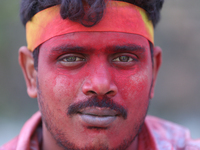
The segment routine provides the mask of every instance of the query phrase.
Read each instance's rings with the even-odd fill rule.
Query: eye
[[[133,61],[133,58],[128,56],[123,55],[118,57],[112,60],[115,62],[129,62]]]
[[[66,57],[61,60],[65,62],[70,62],[83,61],[86,59],[75,56],[68,56],[70,57]]]
[[[58,62],[62,65],[68,67],[78,66],[84,63],[86,60],[84,56],[77,54],[69,54],[62,56],[59,58],[58,57]]]

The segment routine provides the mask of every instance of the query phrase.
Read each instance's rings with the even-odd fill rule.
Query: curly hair
[[[85,26],[89,27],[94,25],[98,23],[101,19],[103,15],[105,7],[106,0],[21,0],[20,17],[22,22],[24,26],[35,14],[45,9],[56,5],[60,5],[61,9],[60,14],[63,19],[67,18],[73,21],[79,22]],[[139,7],[144,9],[147,13],[149,18],[152,21],[154,28],[158,22],[160,18],[160,11],[162,8],[164,1],[165,0],[119,0],[117,1],[122,1],[130,3],[138,6]],[[33,51],[34,65],[35,69],[37,70],[38,65],[39,47],[38,47]],[[153,61],[153,46],[151,42],[149,42],[150,44],[152,63]],[[84,8],[85,5],[89,6],[87,11]]]
[[[23,0],[21,1],[20,16],[21,20],[24,25],[37,13],[42,10],[55,5],[61,5],[61,8],[60,13],[63,19],[69,18],[70,20],[74,21],[79,22],[86,26],[92,26],[98,23],[101,19],[102,18],[105,6],[105,0]],[[147,12],[149,19],[153,22],[154,28],[158,22],[160,18],[160,11],[164,2],[164,0],[120,0],[118,1],[122,1],[130,3],[138,6],[144,9]],[[88,5],[89,9],[85,11],[84,9],[84,5]]]

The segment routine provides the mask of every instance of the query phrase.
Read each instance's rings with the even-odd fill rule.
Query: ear
[[[34,67],[34,60],[32,54],[33,53],[29,51],[27,47],[24,46],[19,49],[19,59],[18,57],[19,63],[23,72],[24,77],[26,82],[27,90],[28,95],[32,98],[36,98],[37,96],[37,84],[36,80],[37,72]]]
[[[158,72],[160,67],[162,63],[162,51],[160,47],[154,47],[153,52],[153,71],[152,69],[153,73],[152,85],[151,89],[150,98],[151,100],[154,96],[154,90],[157,77]]]

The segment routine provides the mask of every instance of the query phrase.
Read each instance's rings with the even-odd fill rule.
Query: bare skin
[[[19,61],[25,76],[27,87],[27,91],[30,97],[36,98],[37,96],[40,112],[41,110],[43,121],[43,141],[42,150],[62,150],[67,147],[73,149],[114,149],[118,148],[130,150],[137,150],[137,137],[139,130],[142,125],[145,118],[149,103],[149,99],[153,97],[155,83],[158,71],[161,64],[161,49],[157,47],[154,48],[154,68],[152,64],[149,43],[147,39],[139,35],[113,32],[79,32],[55,37],[42,44],[40,50],[38,66],[38,72],[34,69],[33,64],[34,64],[31,52],[25,47],[21,47],[19,51]],[[82,103],[84,104],[88,102],[83,108],[69,112],[70,106],[76,106]],[[95,106],[90,102],[95,101]],[[105,100],[104,104],[100,103]]]

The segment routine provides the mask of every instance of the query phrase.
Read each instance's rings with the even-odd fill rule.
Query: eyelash
[[[80,56],[66,56],[68,57],[64,57],[57,60],[61,60],[60,61],[71,57],[75,57],[77,60],[77,58],[81,59],[85,61],[86,59]],[[130,59],[135,60],[135,58],[125,55],[122,55],[115,57],[113,60],[119,59],[119,61],[121,56],[122,57],[127,57],[128,59],[132,58]],[[135,55],[135,57],[136,57],[136,56]],[[124,58],[121,58],[122,59]],[[67,62],[67,61],[66,60],[66,62]]]
[[[83,63],[87,61],[87,57],[82,55],[76,54],[73,54],[69,55],[64,55],[59,58],[58,57],[58,62],[64,66],[69,67],[77,66],[78,67],[79,65],[83,65]],[[131,65],[132,63],[133,62],[138,60],[138,57],[137,56],[132,54],[130,55],[132,56],[128,56],[131,54],[117,54],[118,55],[115,55],[111,61],[111,62],[121,65]]]
[[[134,58],[130,57],[131,56],[121,55],[121,56],[116,57],[115,59],[113,59],[113,62],[116,62],[119,61],[119,62],[129,62],[134,60]],[[125,59],[123,60],[123,59]],[[124,58],[125,57],[125,58]]]
[[[85,59],[77,56],[70,56],[60,59],[65,62],[76,62],[78,58],[79,60],[77,61],[85,61]],[[71,58],[69,57],[74,57],[76,60],[73,59],[72,61],[65,61],[65,59]]]

